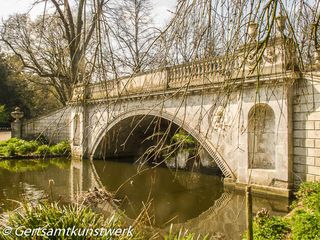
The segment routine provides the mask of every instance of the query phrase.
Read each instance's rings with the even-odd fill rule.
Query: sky
[[[5,19],[9,16],[16,13],[24,13],[30,10],[32,6],[32,2],[35,0],[0,0],[0,19],[4,20]],[[154,13],[153,11],[154,18],[154,22],[158,25],[163,25],[170,16],[168,9],[173,10],[176,2],[176,0],[151,0],[152,3],[154,7]],[[42,13],[43,9],[43,7],[39,6],[35,8],[30,11],[31,16],[35,16]]]

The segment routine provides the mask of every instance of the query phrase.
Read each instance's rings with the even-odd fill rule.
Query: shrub
[[[50,154],[50,147],[47,145],[42,145],[38,146],[38,147],[35,153],[39,155],[43,155]]]
[[[35,141],[30,141],[30,142],[20,139],[14,138],[12,138],[8,140],[0,143],[0,154],[7,157],[17,155],[23,155],[32,153],[37,149],[38,145],[39,144]]]
[[[0,103],[0,125],[7,125],[9,122],[9,114],[6,109],[5,105],[1,105]]]
[[[71,152],[70,144],[66,141],[63,141],[59,143],[50,147],[50,152],[53,154],[58,155],[62,155],[67,154]]]
[[[199,147],[197,141],[189,134],[185,131],[181,129],[176,133],[175,133],[171,139],[171,143],[178,146],[183,149],[187,150],[191,155],[194,155]]]
[[[292,231],[293,239],[305,240],[308,239],[320,239],[320,182],[306,182],[301,184],[297,193],[296,192],[297,200],[293,205],[296,208],[292,215],[291,224],[292,222]]]
[[[3,156],[7,157],[11,157],[16,155],[16,149],[14,145],[15,144],[10,143],[8,144],[1,149],[0,154],[1,152]]]
[[[19,147],[25,144],[26,142],[26,141],[19,139],[15,138],[11,138],[13,139],[10,139],[1,143],[0,148],[0,153],[5,156],[8,157],[13,156],[19,153]],[[25,150],[24,149],[23,146],[21,151]]]
[[[22,140],[21,140],[20,144],[16,146],[16,149],[18,154],[23,155],[30,154],[36,151],[39,145],[38,142],[34,141],[30,141],[30,142]]]
[[[257,240],[263,240],[267,239],[270,240],[274,240],[285,239],[286,235],[290,232],[290,226],[289,222],[285,219],[280,217],[276,217],[274,216],[272,217],[267,217],[263,219],[256,219],[253,226],[254,230],[253,229],[254,239]]]
[[[21,141],[21,139],[15,138],[11,138],[8,140],[4,142],[9,143],[17,143]]]
[[[39,145],[39,142],[34,140],[30,141],[28,141],[20,139],[13,138],[7,141],[0,142],[0,155],[7,157],[13,156],[16,155],[31,155],[38,154],[42,155],[50,153],[56,155],[62,155],[67,154],[71,152],[70,144],[66,141],[63,141],[57,144],[50,147],[47,145],[43,144]]]
[[[298,201],[293,204],[293,207],[296,207],[298,205],[302,206],[310,210],[320,211],[320,182],[305,182],[300,185],[299,189],[296,194],[297,200]]]
[[[320,239],[320,182],[306,182],[301,184],[296,194],[297,200],[292,205],[293,211],[286,217],[271,217],[264,211],[260,211],[255,220],[253,225],[254,227],[254,239],[260,240],[265,239],[288,239],[299,240]],[[289,236],[291,238],[285,238]]]
[[[0,148],[6,146],[8,144],[7,141],[1,141],[0,144]]]
[[[0,155],[6,156],[7,157],[14,156],[16,153],[16,146],[21,140],[16,138],[12,138],[6,141],[1,141],[0,144]]]
[[[320,182],[305,182],[300,185],[298,190],[296,194],[296,196],[298,199],[302,199],[307,197],[315,193],[319,193],[320,191]]]
[[[179,130],[172,138],[172,142],[176,143],[180,143],[180,142],[190,147],[194,147],[196,144],[196,140],[189,134],[183,130]]]
[[[305,240],[314,239],[320,239],[320,214],[317,210],[317,212],[307,212],[303,210],[301,211],[297,211],[292,218],[292,233],[293,239]]]

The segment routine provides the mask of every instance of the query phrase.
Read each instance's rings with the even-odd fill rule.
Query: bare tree
[[[96,29],[102,13],[102,9],[105,3],[105,0],[94,0],[92,1],[82,0],[70,3],[68,0],[58,0],[42,1],[43,0],[33,3],[38,4],[42,2],[50,3],[50,6],[46,6],[44,15],[40,18],[34,21],[30,20],[27,15],[17,15],[10,18],[3,23],[1,39],[20,59],[26,69],[37,74],[45,79],[43,84],[50,85],[56,89],[57,96],[61,103],[65,105],[72,95],[73,86],[78,83],[87,80],[85,74],[89,70],[86,70],[85,58],[88,52],[88,47],[93,38]],[[48,14],[46,10],[51,7],[52,13]]]
[[[201,58],[218,54],[221,55],[227,54],[228,56],[238,50],[239,46],[251,41],[248,35],[248,26],[250,22],[256,22],[259,27],[256,40],[258,45],[258,50],[263,50],[267,44],[275,34],[275,30],[278,20],[277,16],[283,16],[288,19],[287,24],[286,36],[292,38],[295,43],[296,49],[300,56],[305,61],[311,57],[314,49],[319,47],[317,41],[319,34],[319,1],[312,0],[306,1],[272,0],[260,1],[253,0],[241,1],[221,0],[215,1],[211,0],[197,1],[188,0],[186,1],[178,1],[175,14],[166,33],[167,45],[170,49],[170,54],[172,61],[176,63],[190,61],[190,59]]]
[[[109,14],[109,29],[111,36],[112,45],[115,53],[114,57],[119,66],[124,69],[125,72],[130,73],[136,73],[151,67],[154,59],[155,48],[153,44],[159,32],[155,27],[152,21],[151,14],[152,7],[150,1],[151,0],[123,0],[114,4],[114,6],[110,8]]]

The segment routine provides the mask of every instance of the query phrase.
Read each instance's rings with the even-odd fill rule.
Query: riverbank
[[[297,200],[291,205],[292,209],[288,215],[282,217],[274,216],[270,216],[267,210],[263,209],[257,213],[254,221],[253,228],[254,240],[277,240],[281,239],[288,240],[293,240],[297,239],[301,240],[320,239],[320,182],[306,182],[301,184],[301,185],[296,193]]]
[[[29,141],[15,138],[10,139],[5,141],[0,141],[0,160],[13,159],[31,159],[45,157],[49,158],[54,157],[69,156],[71,151],[70,145],[67,141],[63,141],[54,145],[50,145],[43,142],[39,140],[33,140]]]
[[[60,205],[56,203],[43,202],[36,205],[25,204],[17,210],[13,211],[8,214],[1,217],[0,222],[0,235],[1,239],[10,240],[15,240],[19,236],[25,239],[35,239],[35,237],[43,237],[43,239],[60,239],[60,237],[68,239],[109,239],[114,238],[122,240],[127,239],[137,240],[148,239],[182,240],[207,239],[207,236],[200,236],[182,229],[177,232],[170,231],[166,233],[157,232],[156,229],[146,228],[147,217],[146,213],[142,212],[137,219],[130,223],[127,222],[121,212],[117,212],[108,217],[95,212],[89,207],[82,204],[72,204],[65,206]]]

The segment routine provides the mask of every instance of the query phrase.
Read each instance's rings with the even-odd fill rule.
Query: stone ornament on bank
[[[20,122],[20,119],[23,118],[24,114],[19,107],[16,107],[14,111],[10,113],[12,114],[11,115],[15,120],[15,122]]]

